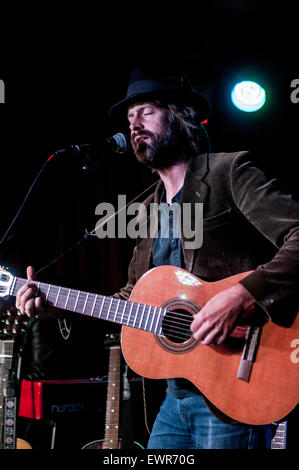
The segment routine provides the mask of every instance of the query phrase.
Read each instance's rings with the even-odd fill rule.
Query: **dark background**
[[[207,127],[211,139],[213,151],[252,150],[260,163],[272,174],[279,177],[284,185],[298,196],[298,145],[297,141],[299,106],[291,102],[291,81],[299,76],[295,37],[296,13],[284,2],[232,1],[186,2],[184,6],[170,4],[169,8],[154,4],[136,5],[129,3],[123,10],[119,6],[74,8],[67,12],[51,7],[43,11],[28,7],[10,15],[11,27],[2,41],[0,76],[5,82],[6,104],[0,107],[0,155],[1,203],[0,236],[4,234],[38,171],[54,150],[73,144],[95,142],[122,129],[109,121],[107,111],[110,106],[124,97],[130,72],[137,65],[156,61],[182,65],[196,87],[205,93],[212,105],[212,116]],[[8,266],[15,275],[24,276],[26,266],[30,264],[39,270],[83,238],[86,229],[91,232],[99,218],[95,214],[95,206],[102,201],[116,203],[118,194],[126,194],[128,202],[151,184],[156,178],[136,162],[131,152],[126,156],[101,154],[97,168],[91,173],[84,173],[77,159],[67,156],[51,160],[38,181],[9,237],[0,247],[1,264]],[[131,239],[117,240],[89,237],[60,259],[40,273],[39,280],[110,295],[125,284],[133,243]],[[114,327],[95,320],[75,317],[72,323],[72,331],[69,341],[62,340],[56,321],[48,321],[42,325],[43,340],[54,350],[46,365],[49,377],[62,378],[93,377],[105,375],[107,366],[107,355],[102,340]],[[267,92],[266,105],[256,113],[242,113],[230,103],[230,91],[235,82],[247,78],[260,82]],[[30,349],[24,362],[24,375],[30,370]]]

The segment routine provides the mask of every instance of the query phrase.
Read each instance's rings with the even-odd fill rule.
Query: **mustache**
[[[141,130],[143,131],[139,131],[132,134],[131,139],[131,143],[134,144],[135,142],[136,137],[143,136],[145,136],[153,138],[155,137],[153,133],[147,130]]]

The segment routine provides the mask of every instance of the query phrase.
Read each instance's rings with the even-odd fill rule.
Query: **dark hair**
[[[162,107],[169,110],[171,120],[176,123],[178,129],[185,134],[186,140],[188,142],[190,149],[190,153],[189,157],[193,155],[197,155],[204,151],[204,135],[205,131],[202,126],[201,121],[200,113],[198,109],[191,105],[187,105],[174,103],[167,103],[160,101],[153,101],[157,106]]]

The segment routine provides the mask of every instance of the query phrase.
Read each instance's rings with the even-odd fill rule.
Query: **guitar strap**
[[[4,410],[2,417],[3,428],[2,445],[3,449],[16,449],[16,429],[17,407],[16,377],[12,365],[13,365],[14,351],[15,347],[14,340],[1,340],[1,348],[2,378],[3,393],[2,396],[4,397],[2,410]]]
[[[4,419],[3,442],[3,449],[16,449],[16,427],[17,405],[17,397],[15,396],[13,397],[6,397],[4,407]]]

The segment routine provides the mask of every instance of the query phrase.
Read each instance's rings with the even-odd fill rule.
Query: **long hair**
[[[206,150],[206,132],[201,123],[201,119],[199,110],[193,106],[175,103],[166,103],[162,101],[155,101],[155,105],[168,109],[170,113],[170,119],[175,124],[178,131],[184,135],[186,156],[188,159],[193,156],[201,153]]]

